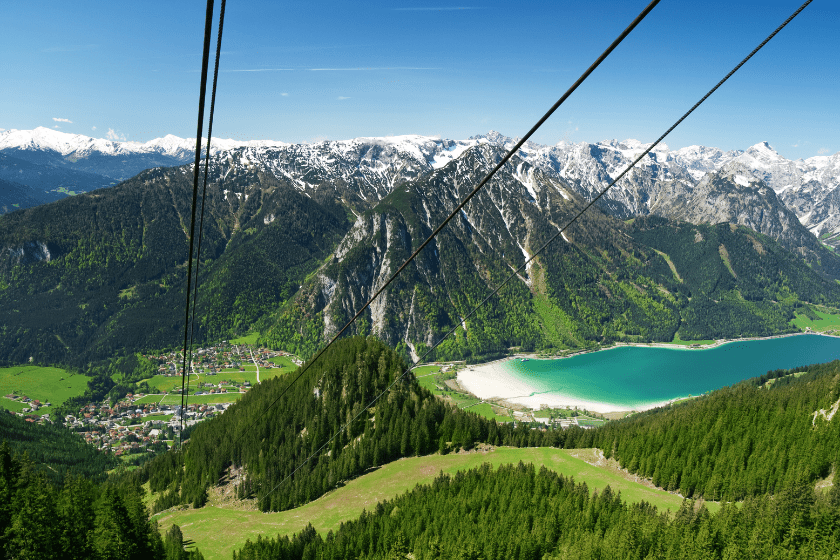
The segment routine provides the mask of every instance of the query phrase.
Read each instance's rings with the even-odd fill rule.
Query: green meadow
[[[259,331],[227,341],[232,344],[241,345],[255,345],[260,335]]]
[[[826,308],[819,308],[813,307],[813,312],[820,318],[817,320],[812,320],[805,315],[800,313],[795,313],[795,318],[790,322],[802,330],[809,328],[814,331],[823,331],[840,329],[840,313],[835,310],[830,310]]]
[[[210,502],[205,508],[168,511],[154,516],[163,531],[173,524],[179,524],[186,539],[192,539],[208,560],[226,560],[250,538],[290,535],[301,530],[310,522],[322,535],[337,530],[341,522],[356,518],[365,510],[372,510],[378,502],[390,499],[411,490],[418,484],[428,484],[442,472],[449,474],[478,467],[487,462],[493,466],[522,462],[543,466],[588,485],[591,490],[601,490],[607,485],[620,492],[623,500],[630,502],[648,501],[662,510],[677,511],[683,499],[677,495],[647,486],[613,468],[595,466],[586,462],[596,458],[595,450],[560,450],[552,448],[497,448],[491,451],[407,458],[393,462],[362,476],[302,507],[283,512],[265,513],[254,511],[249,502],[219,503]],[[719,504],[706,503],[713,512]]]
[[[499,422],[510,422],[514,419],[505,413],[505,409],[483,402],[479,399],[455,391],[445,385],[445,381],[438,374],[441,368],[435,365],[417,367],[412,370],[419,384],[437,396],[448,400],[460,408],[464,408],[474,413],[490,419],[494,418]]]
[[[244,394],[242,393],[221,393],[223,394],[201,395],[189,395],[188,402],[198,404],[209,404],[235,402]],[[181,395],[172,395],[165,395],[160,403],[170,405],[181,405]]]
[[[23,408],[28,408],[28,404],[4,398],[3,395],[14,393],[18,395],[40,400],[42,403],[50,402],[52,406],[39,409],[35,414],[39,415],[50,413],[52,409],[63,403],[69,398],[83,394],[90,378],[79,374],[73,374],[61,368],[34,366],[13,366],[0,369],[0,407],[17,412],[21,412]]]

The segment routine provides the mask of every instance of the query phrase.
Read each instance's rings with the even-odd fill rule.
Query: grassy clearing
[[[588,454],[594,456],[593,450],[560,450],[549,448],[498,448],[493,451],[430,456],[404,459],[391,463],[354,480],[317,500],[294,510],[268,514],[212,504],[197,510],[183,510],[158,514],[155,518],[164,531],[174,523],[181,526],[185,538],[192,539],[208,560],[232,558],[232,552],[241,548],[247,538],[256,539],[257,535],[272,537],[291,534],[301,530],[310,522],[322,534],[338,529],[340,522],[357,518],[363,510],[372,510],[378,502],[396,497],[420,484],[430,483],[441,472],[452,474],[488,463],[496,467],[502,464],[515,464],[521,461],[545,467],[587,484],[591,490],[601,490],[608,485],[621,493],[622,499],[631,502],[647,501],[661,509],[676,511],[683,500],[679,496],[635,482],[612,470],[591,465],[584,460]],[[718,504],[708,504],[714,511]]]
[[[469,411],[489,419],[495,418],[498,422],[512,422],[514,419],[506,414],[502,413],[497,413],[496,410],[501,411],[502,409],[485,402],[465,408]]]
[[[283,356],[279,356],[269,359],[269,361],[277,365],[282,366],[278,369],[261,369],[260,374],[261,379],[266,379],[279,376],[297,370],[299,366],[293,362],[290,358]]]
[[[210,404],[236,402],[244,394],[240,393],[222,393],[224,394],[201,395],[190,395],[188,401],[189,403],[200,404]],[[163,397],[161,404],[174,405],[181,405],[181,395],[167,395]]]
[[[159,403],[164,396],[163,394],[150,394],[152,395],[147,395],[141,398],[134,401],[134,404],[144,404]]]
[[[456,406],[490,419],[495,419],[499,422],[512,422],[513,418],[506,414],[505,409],[483,402],[479,399],[455,391],[446,385],[444,377],[438,373],[442,367],[433,365],[417,367],[413,371],[419,384],[437,396],[452,403]]]
[[[712,339],[696,340],[682,340],[679,335],[679,333],[676,333],[673,341],[667,342],[657,342],[657,344],[663,344],[686,345],[701,345],[701,346],[713,344],[718,341]]]
[[[255,345],[260,335],[260,332],[256,332],[234,339],[228,341],[232,344],[243,345]]]
[[[578,424],[581,426],[588,426],[597,427],[601,426],[607,422],[601,419],[593,418],[578,418]]]
[[[761,387],[769,389],[776,381],[781,378],[773,378],[765,382]],[[791,375],[796,378],[799,378],[809,372],[804,371],[802,372],[795,372]],[[781,377],[791,377],[789,375]]]
[[[173,418],[174,414],[150,414],[143,418],[144,422],[147,421],[153,421],[160,420],[165,422],[169,422]]]
[[[61,368],[34,366],[15,366],[0,369],[0,407],[20,413],[28,404],[3,398],[2,395],[13,393],[46,402],[50,402],[52,406],[40,409],[35,414],[39,415],[48,413],[55,407],[63,403],[69,398],[84,394],[89,378],[85,376],[71,373]]]
[[[827,309],[813,308],[812,309],[819,318],[818,320],[813,320],[802,314],[797,313],[791,323],[802,330],[809,328],[814,331],[822,332],[824,331],[840,329],[840,313],[836,312],[831,312]]]

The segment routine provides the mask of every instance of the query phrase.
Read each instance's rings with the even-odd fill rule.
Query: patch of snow
[[[432,158],[431,165],[434,169],[439,169],[443,167],[447,164],[461,156],[466,150],[475,145],[475,142],[458,142],[453,144],[449,147],[438,153]]]

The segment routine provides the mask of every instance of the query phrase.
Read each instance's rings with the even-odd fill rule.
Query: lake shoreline
[[[692,397],[692,395],[686,395],[667,400],[657,401],[630,408],[625,405],[619,405],[580,398],[558,392],[537,393],[525,383],[517,379],[504,369],[509,361],[526,360],[554,361],[627,347],[668,349],[680,351],[709,350],[731,343],[779,339],[797,336],[814,335],[836,338],[838,337],[814,331],[769,336],[731,339],[721,339],[699,346],[689,341],[685,344],[661,343],[617,343],[609,347],[575,352],[564,356],[543,357],[535,353],[518,353],[504,358],[478,364],[469,365],[458,372],[458,384],[465,390],[477,398],[489,401],[506,402],[537,410],[544,406],[556,408],[572,408],[585,409],[592,412],[613,414],[635,412],[663,406]]]

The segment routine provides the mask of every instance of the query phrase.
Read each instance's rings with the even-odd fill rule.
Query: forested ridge
[[[579,448],[598,447],[630,471],[691,499],[741,502],[713,514],[690,502],[673,517],[646,504],[626,505],[608,491],[597,496],[551,473],[536,473],[532,467],[480,471],[439,481],[376,508],[324,540],[311,529],[293,538],[268,539],[246,545],[239,558],[400,558],[411,552],[415,558],[736,558],[751,554],[763,558],[832,558],[838,551],[837,519],[840,514],[840,489],[815,493],[814,484],[825,477],[830,481],[840,462],[840,417],[825,418],[840,400],[840,362],[772,372],[695,399],[640,413],[593,430],[555,430],[526,425],[500,425],[468,412],[453,409],[428,394],[409,375],[287,481],[282,481],[406,367],[400,356],[376,339],[356,337],[341,340],[249,431],[243,431],[287,385],[287,377],[263,384],[218,419],[196,426],[185,447],[185,456],[168,452],[128,475],[138,483],[148,480],[158,496],[155,511],[184,503],[200,507],[211,484],[235,484],[239,498],[255,498],[262,511],[295,508],[371,468],[404,456],[454,451],[484,442],[495,445]]]
[[[11,450],[18,454],[27,453],[37,470],[55,482],[60,482],[66,474],[85,477],[92,480],[104,480],[107,471],[117,466],[118,460],[111,455],[102,452],[87,444],[80,436],[59,425],[30,423],[14,415],[3,412],[0,415],[0,442],[6,442]]]
[[[840,484],[819,497],[810,485],[793,486],[774,496],[765,495],[739,504],[726,504],[714,515],[702,504],[687,500],[673,516],[646,503],[628,504],[608,487],[593,495],[587,486],[548,470],[521,463],[493,470],[489,465],[450,477],[442,474],[432,484],[421,486],[391,501],[384,502],[323,538],[311,526],[292,537],[263,538],[247,543],[239,553],[234,553],[234,560],[281,559],[434,559],[503,560],[689,559],[704,560],[741,558],[830,560],[840,553]]]
[[[268,406],[287,388],[295,374],[262,382],[222,415],[198,425],[191,431],[183,456],[170,452],[147,463],[137,475],[142,483],[148,479],[152,491],[161,493],[153,509],[157,511],[182,503],[199,507],[205,503],[207,489],[221,481],[228,482],[232,470],[244,469],[236,487],[240,497],[255,497],[262,511],[291,509],[313,500],[339,484],[370,469],[402,457],[471,448],[478,442],[515,446],[574,446],[574,438],[584,435],[584,430],[554,431],[531,430],[528,426],[503,424],[449,406],[418,385],[410,372],[345,430],[339,430],[407,369],[407,363],[396,353],[375,338],[354,337],[338,341],[270,410]],[[313,453],[313,458],[291,478],[284,480]],[[339,434],[328,446],[316,453],[333,434]]]
[[[680,492],[683,496],[729,501],[776,493],[797,482],[813,483],[840,467],[840,413],[829,422],[818,410],[829,412],[840,400],[840,360],[827,364],[808,366],[805,373],[796,378],[796,370],[774,372],[763,380],[776,379],[771,385],[759,385],[760,378],[720,389],[694,400],[644,412],[593,431],[593,444],[616,458],[630,472],[650,479],[659,487]]]
[[[737,500],[778,492],[795,483],[812,483],[829,475],[840,462],[840,421],[830,422],[815,412],[830,409],[840,398],[840,362],[808,367],[808,372],[797,378],[789,371],[773,372],[769,377],[778,379],[771,385],[758,385],[761,378],[724,388],[696,399],[641,413],[596,429],[535,429],[527,425],[500,424],[450,407],[423,390],[409,374],[319,453],[314,453],[334,434],[404,370],[406,364],[397,354],[375,339],[358,337],[341,340],[250,429],[246,431],[288,385],[291,376],[261,384],[220,417],[196,426],[189,437],[183,474],[177,467],[181,460],[172,453],[157,458],[144,467],[143,480],[149,479],[153,491],[161,493],[156,509],[164,509],[180,503],[203,505],[206,489],[244,467],[236,481],[240,497],[256,497],[262,510],[285,510],[311,501],[342,482],[399,457],[470,448],[480,442],[496,445],[577,448],[598,447],[629,471],[651,479],[656,485],[683,495],[716,500]],[[313,459],[286,481],[291,472],[314,452]]]

